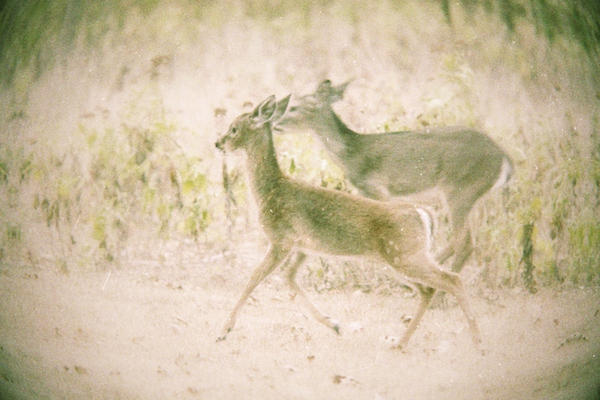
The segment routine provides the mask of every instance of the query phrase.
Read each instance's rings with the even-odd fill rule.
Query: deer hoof
[[[330,319],[330,327],[337,333],[335,334],[341,335],[341,326],[340,322],[336,320]]]
[[[223,336],[219,336],[216,340],[216,342],[220,342],[225,341],[227,337],[226,335],[221,335]]]

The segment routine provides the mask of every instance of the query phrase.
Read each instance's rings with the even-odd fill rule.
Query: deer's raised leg
[[[237,314],[244,305],[252,292],[268,275],[272,273],[277,266],[281,265],[290,254],[290,250],[280,245],[272,245],[269,249],[263,261],[252,273],[241,297],[226,322],[222,330],[222,334],[218,337],[217,341],[221,341],[225,340],[228,333],[231,332],[235,324]]]
[[[287,277],[288,283],[293,291],[295,292],[305,307],[309,310],[313,317],[323,324],[332,329],[339,334],[340,332],[340,327],[338,322],[330,318],[325,316],[311,303],[302,289],[298,285],[295,279],[296,274],[298,269],[303,263],[306,258],[306,254],[302,252],[299,252],[295,261],[289,268]]]

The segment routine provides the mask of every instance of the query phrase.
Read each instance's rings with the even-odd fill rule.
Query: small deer
[[[384,201],[397,197],[418,193],[434,188],[441,189],[448,205],[451,227],[451,239],[447,247],[441,251],[437,259],[442,264],[454,254],[451,270],[459,273],[474,249],[467,217],[476,201],[493,187],[503,186],[511,176],[513,167],[509,156],[485,134],[471,129],[460,127],[450,127],[432,128],[416,131],[370,134],[360,134],[348,128],[333,110],[332,104],[341,100],[349,81],[334,88],[329,80],[324,80],[314,93],[299,98],[286,117],[280,122],[279,127],[307,128],[314,131],[344,171],[347,179],[366,197]]]
[[[244,150],[247,156],[246,165],[254,199],[257,203],[260,223],[270,242],[270,247],[263,261],[252,273],[240,299],[227,320],[218,341],[223,340],[234,327],[237,315],[256,286],[279,266],[296,255],[287,272],[287,283],[317,320],[339,333],[339,325],[331,319],[322,315],[311,303],[295,281],[297,271],[309,253],[351,257],[366,257],[389,264],[408,280],[414,283],[421,297],[418,310],[396,347],[404,348],[417,327],[436,290],[442,290],[455,296],[467,319],[472,337],[477,345],[480,341],[476,320],[471,311],[465,290],[458,274],[442,270],[431,255],[430,246],[432,223],[428,212],[414,204],[406,203],[387,203],[311,185],[285,176],[278,164],[272,134],[272,130],[285,114],[290,96],[278,102],[271,96],[258,105],[252,112],[241,115],[231,125],[226,135],[216,143],[217,148],[225,151]]]

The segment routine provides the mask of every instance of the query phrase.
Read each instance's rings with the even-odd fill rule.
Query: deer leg
[[[455,253],[455,248],[454,243],[449,243],[436,257],[437,261],[441,264],[442,264]]]
[[[451,240],[447,247],[436,257],[439,263],[444,263],[450,256],[454,255],[450,269],[454,272],[459,273],[467,260],[473,252],[473,244],[470,229],[468,225],[468,215],[474,203],[474,200],[462,200],[464,199],[449,196],[449,205],[451,221]],[[444,292],[439,290],[435,297],[431,303],[431,308],[440,308],[444,302]]]
[[[243,293],[234,309],[228,318],[222,330],[222,334],[216,341],[221,341],[225,340],[228,333],[231,332],[235,324],[237,314],[244,305],[252,292],[268,275],[272,273],[277,266],[281,265],[283,261],[287,258],[290,253],[289,249],[276,245],[272,245],[269,249],[262,263],[254,270],[247,283]]]
[[[323,316],[321,312],[311,303],[302,289],[298,285],[295,279],[296,274],[298,269],[303,263],[306,258],[306,254],[302,252],[299,252],[295,261],[289,268],[287,277],[288,283],[293,291],[300,299],[305,307],[309,310],[313,317],[323,324],[332,329],[339,334],[340,332],[340,328],[339,323],[328,317]]]
[[[468,216],[475,202],[479,196],[468,195],[458,192],[448,194],[448,200],[451,222],[451,233],[452,237],[449,246],[453,249],[441,253],[437,260],[442,263],[451,255],[455,256],[451,266],[451,270],[457,273],[461,271],[466,261],[473,251],[473,247],[470,229],[468,222]],[[442,256],[446,256],[444,259]]]
[[[431,300],[436,290],[448,292],[456,297],[461,308],[467,319],[472,338],[477,347],[480,342],[480,337],[475,318],[470,308],[469,302],[466,293],[459,275],[453,272],[442,270],[440,266],[427,254],[415,254],[407,260],[401,265],[392,264],[399,272],[404,274],[407,278],[415,283],[421,294],[421,302],[415,317],[411,322],[406,332],[400,341],[398,347],[402,347],[406,345],[412,334],[417,327]]]
[[[456,239],[455,246],[455,256],[451,266],[451,271],[458,273],[461,271],[467,259],[469,258],[473,251],[473,246],[471,234],[469,227],[465,227],[463,231],[458,234]]]
[[[458,275],[448,275],[451,273],[445,272],[446,276],[451,276],[450,280],[454,280],[454,287],[445,291],[452,293],[456,297],[460,307],[465,315],[466,316],[473,341],[478,348],[481,342],[479,331],[474,314],[472,313],[467,295],[460,278]]]
[[[427,309],[436,291],[436,289],[429,287],[424,286],[420,284],[415,284],[418,289],[420,293],[420,303],[417,312],[411,321],[407,329],[396,347],[398,349],[404,348],[407,344],[412,335],[419,325],[420,321]]]
[[[436,258],[439,263],[442,264],[447,261],[453,254],[455,257],[452,263],[451,270],[454,272],[460,272],[465,262],[472,253],[473,249],[471,235],[469,227],[465,226],[465,222],[458,224],[452,224],[451,233],[452,237],[450,243],[438,254]]]
[[[457,273],[442,270],[439,266],[438,266],[433,269],[434,273],[429,275],[424,282],[428,285],[449,293],[455,296],[461,309],[466,317],[471,335],[477,348],[481,342],[480,336],[475,317],[471,310],[468,298],[460,277]]]

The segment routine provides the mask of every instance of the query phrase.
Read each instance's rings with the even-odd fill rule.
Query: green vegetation
[[[63,271],[121,265],[138,256],[159,257],[153,250],[172,240],[205,249],[231,247],[248,238],[247,233],[257,229],[242,173],[234,157],[223,158],[213,147],[216,139],[238,115],[269,94],[308,93],[326,76],[337,83],[354,77],[345,99],[335,107],[350,126],[359,131],[396,130],[459,124],[483,129],[512,156],[516,171],[508,187],[484,196],[471,217],[477,250],[469,264],[478,265],[480,281],[488,285],[520,285],[533,292],[538,286],[565,284],[588,285],[600,283],[600,97],[598,77],[600,33],[598,2],[523,1],[373,1],[271,2],[112,1],[92,4],[64,0],[27,2],[9,1],[0,10],[0,230],[0,262],[3,267],[29,263],[53,266]],[[296,178],[335,189],[352,191],[333,161],[311,135],[284,132],[275,136],[282,169]],[[306,278],[318,289],[397,287],[384,275],[363,275],[349,262],[335,267],[315,259]],[[437,239],[440,244],[447,240],[447,225],[442,212]]]

